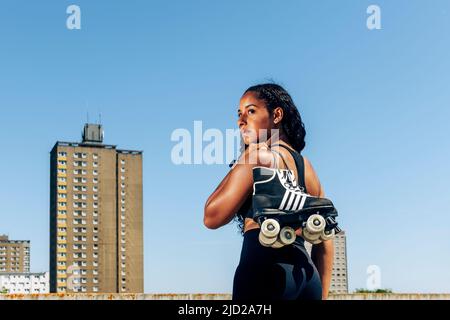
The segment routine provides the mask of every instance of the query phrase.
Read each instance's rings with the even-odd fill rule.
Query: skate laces
[[[279,173],[281,173],[280,177],[281,179],[280,180],[283,184],[285,188],[290,190],[291,191],[300,192],[304,192],[304,188],[300,186],[299,185],[296,180],[295,176],[292,170],[279,170]]]

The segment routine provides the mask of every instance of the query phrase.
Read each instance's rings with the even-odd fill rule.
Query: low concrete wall
[[[388,294],[378,293],[380,294],[370,293],[358,293],[356,294],[342,294],[330,295],[329,300],[450,300],[450,294],[423,294],[419,293],[403,294],[395,294],[397,293]]]
[[[0,300],[231,300],[231,294],[116,294],[92,294],[82,293],[80,294],[22,294],[0,295]],[[330,295],[329,300],[450,300],[450,294],[421,294],[417,293],[411,294],[342,294]]]

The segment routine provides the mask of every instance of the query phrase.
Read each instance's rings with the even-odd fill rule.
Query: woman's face
[[[268,139],[271,135],[271,130],[274,126],[272,117],[266,107],[264,100],[261,100],[256,97],[255,93],[251,92],[247,92],[240,100],[239,109],[237,110],[238,114],[238,121],[237,121],[244,143],[247,145],[251,143],[262,142]]]

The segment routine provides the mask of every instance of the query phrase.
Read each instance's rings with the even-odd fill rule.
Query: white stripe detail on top
[[[296,194],[292,192],[290,192],[291,195],[289,200],[286,206],[285,210],[287,210],[287,211],[291,210],[292,202],[293,204],[295,197],[296,199],[297,194]]]
[[[301,194],[297,194],[297,196],[291,210],[298,210],[298,205],[301,199],[302,199],[302,195]]]
[[[291,191],[287,190],[286,191],[284,195],[281,203],[279,208],[280,210],[284,210],[284,207],[287,200],[289,196],[290,192]]]
[[[297,210],[303,209],[307,196],[305,196],[307,195],[303,196],[302,200],[298,209]]]

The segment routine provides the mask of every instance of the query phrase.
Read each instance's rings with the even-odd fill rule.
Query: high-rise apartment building
[[[16,272],[21,273],[30,271],[30,240],[9,240],[9,237],[5,235],[0,235],[0,273],[7,273]]]
[[[334,246],[334,259],[330,289],[330,293],[348,293],[348,278],[347,257],[346,240],[346,236],[345,231],[342,231],[336,235],[333,240]],[[310,255],[311,253],[312,246],[309,242],[305,241],[305,247]]]
[[[92,292],[115,293],[143,293],[143,200],[142,151],[118,150],[115,145],[103,145],[103,133],[101,125],[85,124],[81,143],[57,142],[50,154],[50,292]]]
[[[42,294],[49,293],[49,272],[43,272],[41,273],[4,273],[0,274],[0,293],[15,294]]]

